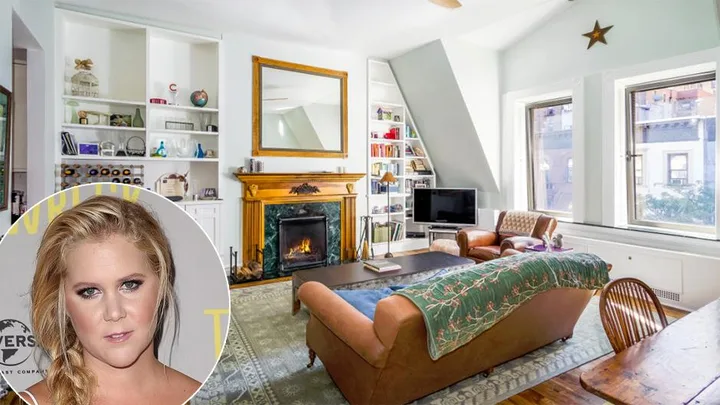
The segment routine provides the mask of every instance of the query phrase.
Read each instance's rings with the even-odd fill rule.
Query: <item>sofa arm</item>
[[[386,349],[375,333],[372,321],[323,284],[310,281],[301,285],[298,291],[298,299],[305,304],[313,315],[334,334],[371,365],[375,367],[383,367],[387,354]]]
[[[538,244],[542,245],[543,241],[540,239],[527,236],[512,236],[504,239],[500,246],[500,251],[502,252],[506,249],[512,249],[516,250],[520,252],[524,252],[527,246],[531,246],[538,245]]]
[[[505,257],[514,255],[523,253],[519,251],[511,248],[505,248],[507,249],[503,250],[500,256],[501,257]]]
[[[481,246],[491,246],[495,245],[498,238],[497,234],[493,231],[490,231],[477,228],[466,228],[460,230],[457,235],[457,240],[460,250],[460,257],[467,257],[467,253],[471,248]]]

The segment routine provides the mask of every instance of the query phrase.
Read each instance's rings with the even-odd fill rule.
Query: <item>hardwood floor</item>
[[[609,403],[583,389],[579,379],[581,373],[592,368],[607,358],[613,356],[614,352],[568,371],[499,403],[498,405],[528,405],[532,404],[549,405],[568,405],[572,404],[585,405],[603,405]],[[290,276],[277,279],[246,283],[233,286],[233,288],[239,288],[274,282],[289,280]],[[682,318],[687,312],[669,307],[663,305],[666,315],[678,319]],[[417,250],[394,253],[395,256],[403,256],[426,252],[427,248]]]

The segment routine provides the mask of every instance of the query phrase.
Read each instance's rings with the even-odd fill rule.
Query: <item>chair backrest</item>
[[[556,218],[546,214],[538,214],[537,219],[534,223],[534,225],[530,222],[531,228],[525,230],[528,232],[502,232],[503,222],[510,211],[501,211],[498,216],[495,232],[499,235],[500,239],[499,238],[500,243],[504,238],[511,236],[515,236],[519,234],[525,236],[529,236],[540,239],[546,232],[551,238],[556,228],[557,224]]]
[[[667,319],[663,309],[657,297],[650,287],[640,280],[633,278],[621,278],[612,281],[606,285],[601,294],[599,305],[601,320],[608,338],[615,352],[618,353],[637,343],[644,338],[660,331],[668,325]]]

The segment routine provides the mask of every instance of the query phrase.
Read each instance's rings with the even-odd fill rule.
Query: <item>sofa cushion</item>
[[[476,247],[472,248],[468,251],[468,257],[474,258],[478,259],[482,261],[486,261],[496,259],[500,257],[500,246],[484,246],[480,247]]]

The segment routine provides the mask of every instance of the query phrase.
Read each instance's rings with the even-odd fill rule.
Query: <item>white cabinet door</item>
[[[186,205],[185,209],[190,215],[205,231],[216,248],[219,253],[220,249],[220,206],[217,204],[208,204],[204,205]]]

